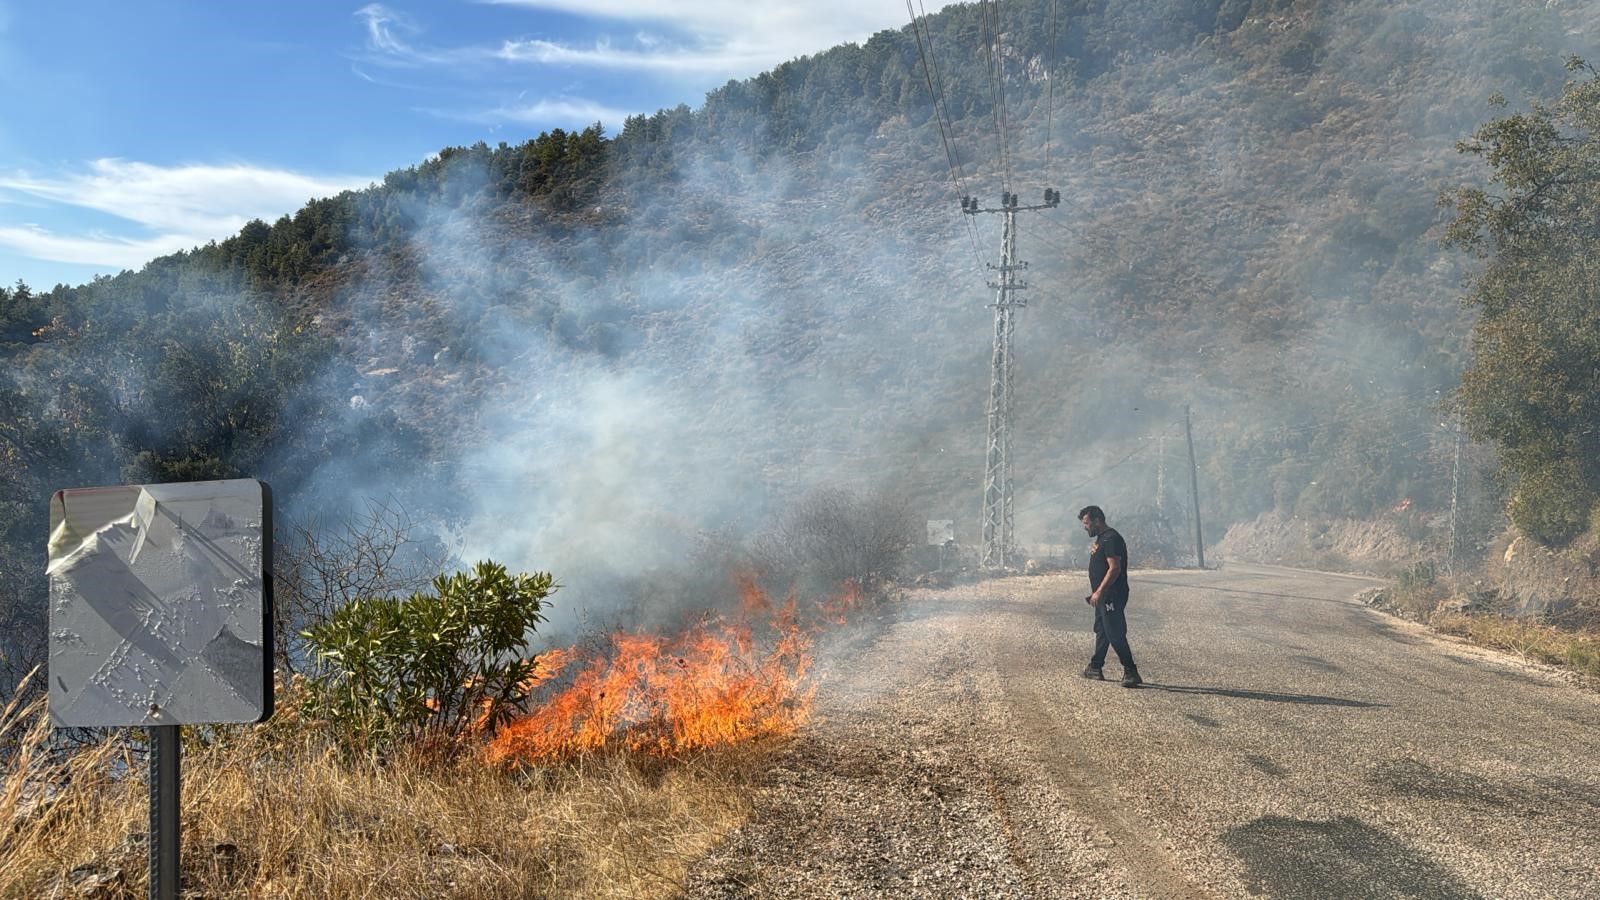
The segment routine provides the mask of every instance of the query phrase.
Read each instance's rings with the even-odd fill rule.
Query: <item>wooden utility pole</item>
[[[1164,447],[1166,434],[1164,429],[1157,437],[1157,481],[1155,503],[1158,519],[1165,521],[1165,488],[1167,464]]]
[[[1458,413],[1455,423],[1454,446],[1454,461],[1452,469],[1452,482],[1449,521],[1449,543],[1447,561],[1447,573],[1454,576],[1459,552],[1458,523],[1458,507],[1460,492],[1461,459],[1463,438],[1462,424]]]
[[[1191,474],[1191,497],[1194,519],[1195,549],[1198,567],[1204,569],[1205,565],[1200,507],[1198,499],[1197,470],[1192,433],[1190,407],[1186,403],[1185,410],[1185,429],[1188,446],[1188,452]]]

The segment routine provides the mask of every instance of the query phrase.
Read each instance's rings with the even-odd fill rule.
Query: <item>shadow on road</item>
[[[1313,695],[1195,686],[1171,685],[1145,682],[1142,689],[1185,694],[1210,695],[1271,702],[1356,708],[1383,708],[1388,705],[1344,698]]]
[[[1436,900],[1476,900],[1481,896],[1451,872],[1396,834],[1386,832],[1346,815],[1325,822],[1268,815],[1224,833],[1220,841],[1237,855],[1246,866],[1246,880],[1254,890],[1271,897],[1294,898],[1362,897],[1383,900],[1406,898],[1432,898]]]

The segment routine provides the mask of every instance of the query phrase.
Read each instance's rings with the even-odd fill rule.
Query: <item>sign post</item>
[[[180,886],[181,809],[181,725],[160,725],[151,728],[151,749],[149,759],[150,805],[149,853],[150,897],[154,900],[175,900]]]
[[[176,898],[180,890],[181,727],[186,724],[245,724],[265,721],[272,713],[271,495],[268,485],[250,478],[209,482],[59,490],[52,498],[47,573],[50,581],[49,712],[55,727],[140,727],[149,733],[150,831],[150,898]]]
[[[954,520],[946,519],[944,520],[927,520],[927,544],[939,547],[939,572],[945,571],[947,562],[945,553],[954,540]]]

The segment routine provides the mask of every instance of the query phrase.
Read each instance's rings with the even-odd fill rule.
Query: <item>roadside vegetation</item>
[[[1496,584],[1476,573],[1448,576],[1429,563],[1421,563],[1400,569],[1374,603],[1386,611],[1489,648],[1506,651],[1543,663],[1558,666],[1592,678],[1600,678],[1600,603],[1596,603],[1596,585],[1575,584],[1556,575],[1543,577],[1541,585],[1523,587],[1553,598],[1552,606],[1529,613],[1502,584]]]
[[[1377,605],[1391,613],[1426,624],[1443,633],[1461,637],[1485,647],[1509,652],[1543,663],[1563,667],[1589,677],[1600,678],[1600,609],[1585,605],[1572,608],[1558,616],[1520,616],[1495,589],[1485,589],[1483,582],[1441,577],[1427,564],[1405,568],[1393,577]]]
[[[1531,102],[1526,110],[1508,111],[1480,127],[1457,148],[1489,165],[1489,185],[1464,187],[1443,195],[1440,203],[1453,211],[1444,240],[1485,260],[1464,301],[1479,314],[1471,334],[1472,359],[1454,400],[1470,436],[1496,449],[1510,530],[1480,561],[1461,556],[1462,576],[1445,578],[1432,561],[1414,565],[1395,575],[1386,604],[1390,609],[1475,642],[1600,677],[1600,373],[1600,283],[1595,267],[1600,251],[1600,93],[1600,70],[1575,56],[1567,61],[1568,80],[1553,100]],[[1492,102],[1505,111],[1509,104],[1497,95]]]
[[[1466,368],[1458,394],[1465,425],[1475,438],[1495,444],[1512,489],[1507,511],[1518,530],[1545,545],[1565,546],[1587,530],[1600,510],[1600,335],[1600,233],[1594,226],[1600,215],[1600,70],[1575,57],[1566,65],[1571,77],[1556,99],[1491,120],[1460,145],[1460,151],[1483,159],[1490,166],[1490,188],[1465,187],[1443,198],[1455,213],[1446,233],[1447,242],[1486,257],[1489,263],[1465,299],[1480,314],[1471,336],[1472,364]]]
[[[388,505],[338,524],[284,526],[278,563],[279,629],[295,637],[278,667],[277,714],[264,725],[184,728],[184,889],[205,897],[659,897],[680,894],[690,866],[748,814],[753,783],[765,761],[807,718],[816,685],[814,647],[819,639],[887,597],[915,535],[903,508],[886,499],[829,488],[810,496],[730,555],[731,603],[682,608],[676,627],[587,635],[570,646],[547,646],[538,633],[561,589],[549,573],[514,573],[489,560],[423,581],[420,568],[437,563],[415,522]],[[139,730],[52,730],[38,671],[16,690],[0,715],[0,899],[47,896],[142,897],[147,892],[147,744]]]
[[[1541,662],[1565,667],[1588,676],[1600,678],[1600,629],[1594,628],[1578,631],[1546,624],[1501,616],[1452,613],[1434,617],[1432,624],[1442,632],[1467,638],[1481,645],[1518,654]]]
[[[766,748],[757,744],[730,752],[663,761],[624,755],[601,755],[515,777],[485,766],[476,757],[439,755],[422,745],[408,745],[381,759],[349,756],[290,713],[264,726],[190,730],[185,740],[183,799],[185,890],[205,897],[394,897],[398,898],[661,897],[677,893],[689,864],[745,816],[750,777]],[[5,716],[7,765],[0,780],[0,823],[10,824],[0,842],[0,896],[134,898],[147,896],[147,793],[139,738],[111,738],[71,753],[54,747],[41,701]]]

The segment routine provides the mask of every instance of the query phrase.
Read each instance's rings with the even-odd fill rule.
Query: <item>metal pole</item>
[[[151,749],[149,764],[150,797],[149,858],[149,897],[153,900],[177,900],[180,884],[180,800],[181,754],[180,725],[160,725],[150,727]]]
[[[1015,415],[1013,349],[1016,310],[1027,305],[1019,293],[1030,286],[1020,281],[1016,273],[1026,269],[1027,264],[1017,259],[1017,212],[1053,209],[1059,204],[1059,193],[1048,188],[1043,204],[1023,206],[1014,193],[1004,192],[1000,206],[985,209],[972,197],[961,198],[963,214],[993,213],[1003,215],[1002,255],[1000,265],[989,264],[989,268],[999,272],[999,279],[987,285],[996,290],[994,335],[988,415],[984,487],[981,564],[985,569],[998,569],[1007,565],[1016,549],[1014,487],[1011,477],[1012,461],[1012,422]]]
[[[1157,452],[1158,461],[1156,494],[1155,501],[1158,519],[1164,523],[1165,521],[1164,509],[1166,462],[1164,444],[1166,432],[1164,431],[1158,435]]]
[[[1191,473],[1191,497],[1194,516],[1194,525],[1195,547],[1198,567],[1204,569],[1205,565],[1200,508],[1198,498],[1197,471],[1190,418],[1190,407],[1186,403],[1185,410],[1185,427]]]
[[[1013,468],[1012,439],[1014,408],[1013,356],[1016,314],[1011,311],[1005,318],[1005,350],[1002,375],[1003,381],[1004,424],[1001,436],[1003,475],[1001,479],[1001,566],[1010,565],[1016,549],[1014,534],[1014,489],[1011,475]],[[1011,304],[1011,291],[1016,285],[1017,227],[1015,211],[1005,215],[1004,262],[1002,299]]]
[[[1452,474],[1452,483],[1449,524],[1449,550],[1447,558],[1447,573],[1454,577],[1459,548],[1458,537],[1458,505],[1460,490],[1460,474],[1462,447],[1462,425],[1458,414],[1455,424],[1454,459]]]
[[[990,569],[1004,567],[1008,550],[1005,533],[1008,469],[1007,417],[1010,407],[1005,376],[1009,345],[1011,308],[1003,303],[996,303],[994,329],[994,344],[991,365],[991,387],[988,411],[988,433],[986,453],[982,545],[982,567]]]

